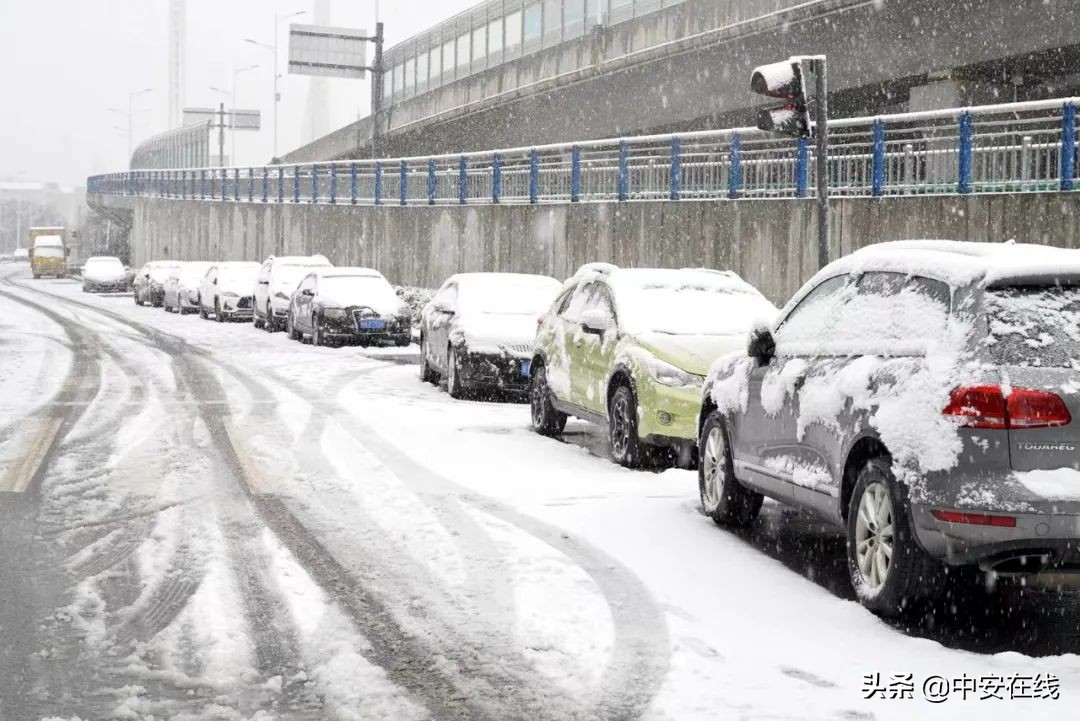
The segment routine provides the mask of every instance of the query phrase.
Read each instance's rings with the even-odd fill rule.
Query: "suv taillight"
[[[1063,426],[1071,423],[1071,415],[1061,398],[1053,393],[1021,388],[1012,388],[1007,398],[1003,393],[1001,387],[994,385],[962,386],[953,390],[943,413],[963,419],[961,426],[988,429],[1010,429],[1014,430]]]

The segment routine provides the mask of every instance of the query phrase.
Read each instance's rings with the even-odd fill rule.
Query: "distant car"
[[[171,271],[179,266],[178,261],[153,261],[145,264],[137,273],[133,282],[134,300],[137,305],[150,305],[154,307],[162,307],[164,299],[164,285],[168,278]]]
[[[253,322],[256,328],[265,328],[269,333],[284,329],[292,294],[302,278],[315,269],[333,267],[323,255],[308,256],[270,257],[262,265],[258,274],[254,292]]]
[[[108,292],[122,292],[128,290],[128,281],[127,272],[121,261],[117,257],[103,256],[96,256],[87,259],[82,271],[82,286],[83,292],[97,293]]]
[[[26,248],[16,248],[12,254],[12,262],[24,262],[29,263],[30,259],[29,250]]]
[[[302,340],[305,335],[310,336],[314,345],[319,346],[335,342],[353,342],[364,344],[391,342],[399,346],[407,346],[411,341],[411,316],[407,306],[382,274],[370,268],[345,268],[320,269],[309,273],[303,278],[292,297],[286,317],[287,331],[291,339]]]
[[[199,311],[198,298],[200,281],[213,264],[209,262],[196,261],[185,262],[170,271],[169,277],[164,286],[163,307],[166,312],[177,312],[182,315]]]
[[[531,373],[530,398],[533,428],[544,436],[561,434],[569,415],[607,426],[612,460],[627,467],[639,467],[648,456],[674,455],[677,465],[690,468],[696,465],[697,422],[701,403],[701,389],[710,366],[717,357],[745,346],[746,335],[756,321],[771,321],[777,310],[761,293],[733,272],[698,269],[598,269],[578,274],[559,295],[537,329]],[[669,449],[665,454],[649,453],[658,448]]]
[[[11,253],[2,253],[0,256],[0,263],[10,263],[13,259]]]
[[[253,299],[252,292],[261,266],[256,262],[224,262],[211,266],[200,281],[198,299],[200,316],[206,320],[211,314],[219,322],[251,319],[253,314]]]
[[[450,277],[423,310],[420,327],[421,379],[434,384],[442,377],[446,378],[447,390],[454,398],[479,390],[498,390],[526,392],[529,386],[530,368],[538,319],[548,308],[563,286],[560,281],[547,276],[503,273],[463,273]]]
[[[1080,362],[1080,252],[1034,245],[937,241],[881,242],[826,265],[793,296],[775,323],[753,331],[743,350],[718,361],[703,392],[699,484],[703,510],[720,525],[746,526],[755,520],[765,494],[846,530],[849,575],[858,600],[871,611],[893,616],[941,593],[947,567],[979,569],[1003,576],[1080,572],[1080,445],[1072,422],[1080,413],[1077,367]]]

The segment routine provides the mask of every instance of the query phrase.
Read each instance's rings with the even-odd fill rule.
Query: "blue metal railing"
[[[592,141],[452,155],[259,167],[141,170],[89,177],[89,193],[237,202],[338,204],[339,178],[348,173],[350,205],[414,205],[612,201],[811,197],[816,190],[814,148],[807,142],[769,136],[749,127],[705,132]],[[1052,100],[830,121],[829,185],[832,195],[878,197],[936,193],[1072,191],[1077,181],[1077,109],[1080,98]],[[247,176],[247,193],[241,193],[240,176]]]

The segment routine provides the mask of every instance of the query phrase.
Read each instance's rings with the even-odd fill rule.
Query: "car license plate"
[[[521,376],[527,378],[530,376],[531,368],[531,361],[527,360],[523,360],[521,363]]]
[[[359,326],[361,330],[383,330],[386,325],[386,321],[379,319],[365,319],[359,321]]]

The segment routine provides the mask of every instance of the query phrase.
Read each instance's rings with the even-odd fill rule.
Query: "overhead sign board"
[[[259,110],[250,110],[237,109],[225,111],[224,123],[226,128],[234,128],[238,130],[259,130],[261,126],[261,114]],[[221,119],[220,109],[208,108],[183,108],[183,124],[188,125],[198,123],[218,125]]]
[[[368,32],[362,29],[294,24],[290,26],[289,63],[289,72],[295,74],[362,79],[365,75],[367,64],[366,56],[369,39]]]

